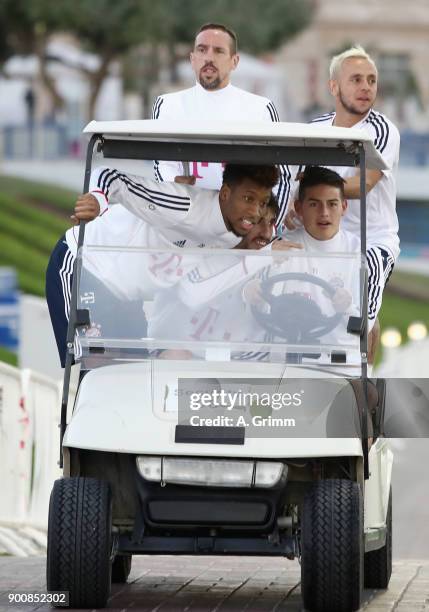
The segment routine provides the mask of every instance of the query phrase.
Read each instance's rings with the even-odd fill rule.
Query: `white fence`
[[[27,369],[22,370],[0,363],[0,489],[2,493],[0,507],[0,548],[17,555],[32,554],[45,545],[50,492],[55,479],[62,475],[58,466],[59,452],[59,427],[62,387],[62,383]],[[69,401],[73,401],[73,389]]]

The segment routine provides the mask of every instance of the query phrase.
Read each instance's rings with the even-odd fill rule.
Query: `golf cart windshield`
[[[360,362],[359,333],[362,311],[361,262],[360,253],[315,253],[298,251],[190,249],[160,250],[86,245],[79,250],[77,307],[84,323],[78,327],[79,351],[86,369],[117,360],[138,359],[181,359],[215,361],[252,361],[295,364],[304,363],[351,375],[360,375],[356,368]]]
[[[273,255],[270,249],[262,251],[221,251],[172,247],[169,251],[152,251],[144,248],[86,244],[83,231],[79,233],[77,270],[67,345],[72,348],[75,331],[78,337],[78,348],[73,358],[85,360],[84,367],[89,368],[117,359],[180,359],[231,361],[258,360],[279,363],[308,363],[358,375],[362,372],[355,367],[366,357],[366,320],[365,235],[365,168],[385,168],[369,136],[363,130],[284,123],[269,124],[205,123],[192,122],[126,121],[122,122],[91,122],[84,131],[92,135],[88,150],[84,192],[88,190],[90,170],[95,153],[114,160],[125,170],[137,160],[181,160],[185,164],[194,159],[251,164],[312,164],[358,166],[361,172],[361,253],[311,253],[296,251]]]

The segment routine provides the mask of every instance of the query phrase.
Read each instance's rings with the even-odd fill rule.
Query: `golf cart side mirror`
[[[347,331],[348,333],[357,335],[362,336],[364,331],[364,321],[363,317],[350,316],[348,320],[347,327]]]
[[[75,326],[76,328],[81,327],[89,327],[90,325],[90,321],[89,310],[87,309],[77,309],[76,314],[75,322]]]

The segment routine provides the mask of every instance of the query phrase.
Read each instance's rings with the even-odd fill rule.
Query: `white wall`
[[[47,305],[45,299],[39,297],[27,295],[22,295],[20,302],[20,343],[18,359],[19,367],[33,369],[40,373],[50,377],[56,380],[61,378],[63,374],[61,369],[55,340],[52,328]]]

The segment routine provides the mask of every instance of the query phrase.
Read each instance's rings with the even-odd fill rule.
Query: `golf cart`
[[[302,570],[302,594],[305,608],[314,611],[346,611],[359,609],[363,586],[387,589],[391,572],[391,484],[392,454],[382,436],[383,384],[367,379],[367,294],[365,220],[365,168],[385,168],[369,137],[359,130],[296,124],[168,124],[156,121],[91,122],[84,131],[91,136],[87,157],[84,191],[88,189],[93,158],[132,160],[205,160],[209,162],[315,164],[361,168],[361,252],[320,254],[264,249],[257,251],[212,249],[208,248],[158,250],[132,245],[93,245],[84,243],[84,224],[80,228],[78,256],[74,275],[61,422],[61,461],[65,476],[55,482],[50,501],[46,584],[51,591],[69,591],[71,608],[100,608],[106,606],[112,582],[126,582],[134,554],[266,555],[300,559]],[[115,308],[102,308],[106,300],[95,299],[91,263],[100,254],[115,267],[114,279],[122,278],[119,270],[133,270],[139,306],[131,312],[128,298],[116,288]],[[67,410],[71,366],[74,359],[81,363],[80,383],[74,406]],[[332,307],[338,275],[351,303],[339,312]],[[245,299],[250,284],[257,282],[259,299]],[[153,269],[164,269],[162,283],[153,282]]]

